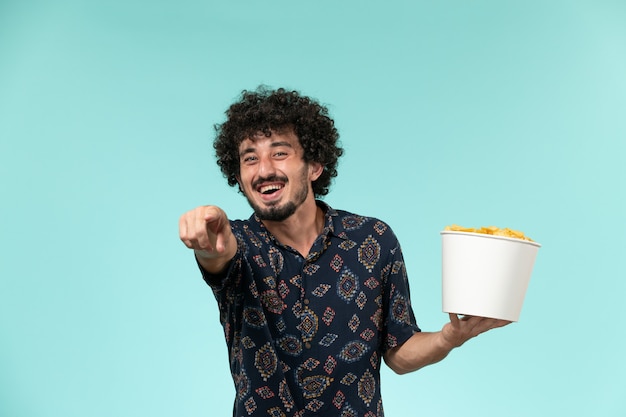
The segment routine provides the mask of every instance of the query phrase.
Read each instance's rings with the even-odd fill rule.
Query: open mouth
[[[284,188],[284,184],[280,183],[271,183],[273,184],[269,184],[263,185],[257,188],[258,192],[264,195],[271,195]]]

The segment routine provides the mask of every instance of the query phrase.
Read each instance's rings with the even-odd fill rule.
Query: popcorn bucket
[[[442,231],[442,302],[444,312],[501,319],[518,322],[537,252],[541,245],[535,242],[507,237],[477,233],[450,231]]]

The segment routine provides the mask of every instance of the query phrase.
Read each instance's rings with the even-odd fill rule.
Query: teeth
[[[280,185],[275,184],[271,185],[268,185],[260,187],[259,190],[260,193],[265,193],[278,190],[282,188],[282,186]]]

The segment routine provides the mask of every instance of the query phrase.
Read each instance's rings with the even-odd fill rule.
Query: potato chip
[[[495,226],[488,226],[482,227],[478,229],[474,228],[469,228],[453,224],[444,228],[444,230],[449,231],[454,231],[476,233],[507,237],[519,239],[529,241],[534,241],[526,236],[525,236],[523,232],[515,230],[508,228],[499,228]]]

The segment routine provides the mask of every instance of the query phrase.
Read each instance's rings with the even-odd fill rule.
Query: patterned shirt
[[[231,221],[232,229],[238,243],[238,249],[225,274],[217,276],[203,271],[203,277],[211,287],[217,300],[229,352],[230,366],[236,390],[236,395],[233,415],[237,417],[261,416],[282,417],[326,416],[375,417],[383,416],[379,374],[382,356],[386,350],[402,344],[419,330],[411,307],[405,266],[398,241],[389,226],[379,220],[336,210],[318,201],[318,205],[325,211],[325,227],[306,258],[293,249],[278,242],[254,214],[248,221]]]

